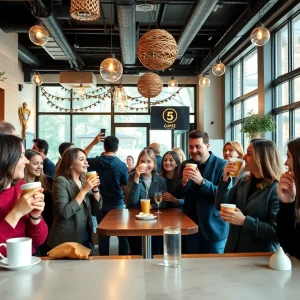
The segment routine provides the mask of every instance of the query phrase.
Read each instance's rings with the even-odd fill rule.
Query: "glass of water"
[[[164,265],[167,267],[177,267],[180,265],[181,253],[181,229],[178,227],[169,226],[164,228]]]

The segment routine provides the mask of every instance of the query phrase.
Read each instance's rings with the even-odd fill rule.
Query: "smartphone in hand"
[[[102,136],[100,137],[105,137],[106,129],[101,129],[100,133],[102,133]]]

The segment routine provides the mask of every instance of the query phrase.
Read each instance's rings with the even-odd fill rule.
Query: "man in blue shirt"
[[[191,158],[182,163],[180,171],[180,180],[175,189],[175,193],[185,198],[183,209],[184,213],[192,219],[195,223],[199,225],[199,233],[186,236],[185,240],[184,249],[185,253],[223,253],[229,229],[229,225],[220,218],[220,212],[215,209],[215,197],[220,179],[227,161],[215,156],[209,149],[209,137],[205,131],[195,130],[189,133],[189,151]],[[186,164],[196,164],[197,168],[193,169],[193,167]]]
[[[128,176],[128,170],[126,164],[116,157],[116,153],[118,150],[119,140],[113,136],[107,136],[104,141],[104,152],[101,156],[97,156],[94,158],[88,158],[89,167],[88,171],[97,171],[100,178],[100,193],[102,197],[103,205],[101,209],[97,214],[97,222],[100,223],[109,211],[114,208],[120,209],[124,209],[124,199],[127,194]],[[99,235],[99,255],[109,255],[109,237]],[[119,255],[128,255],[128,243],[126,237],[118,237],[119,241]]]

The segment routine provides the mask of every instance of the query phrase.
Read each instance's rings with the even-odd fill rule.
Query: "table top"
[[[164,227],[171,226],[175,226],[181,228],[181,234],[186,235],[193,234],[198,232],[198,226],[179,209],[163,209],[161,214],[157,214],[157,218],[153,220],[139,220],[134,216],[139,214],[139,209],[112,209],[99,224],[97,228],[97,233],[106,236],[162,236]],[[155,210],[150,212],[155,214]]]
[[[276,271],[268,268],[269,257],[226,257],[210,258],[182,258],[180,268],[167,268],[162,265],[162,259],[145,260],[139,259],[69,260],[44,260],[29,269],[18,271],[11,271],[0,268],[0,300],[17,300],[21,299],[40,300],[68,300],[97,299],[120,300],[164,300],[168,299],[177,300],[181,299],[188,300],[192,299],[241,300],[266,300],[299,299],[300,262],[292,258],[293,271]]]

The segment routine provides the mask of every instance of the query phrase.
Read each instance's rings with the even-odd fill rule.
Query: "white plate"
[[[31,259],[31,264],[27,266],[17,267],[19,266],[11,266],[7,264],[2,262],[1,260],[0,262],[0,267],[12,270],[21,270],[29,268],[34,265],[38,264],[41,260],[41,258],[39,257],[32,256]]]
[[[140,220],[152,220],[156,218],[158,217],[155,215],[151,215],[153,216],[149,215],[144,216],[142,215],[136,215],[136,218]]]

